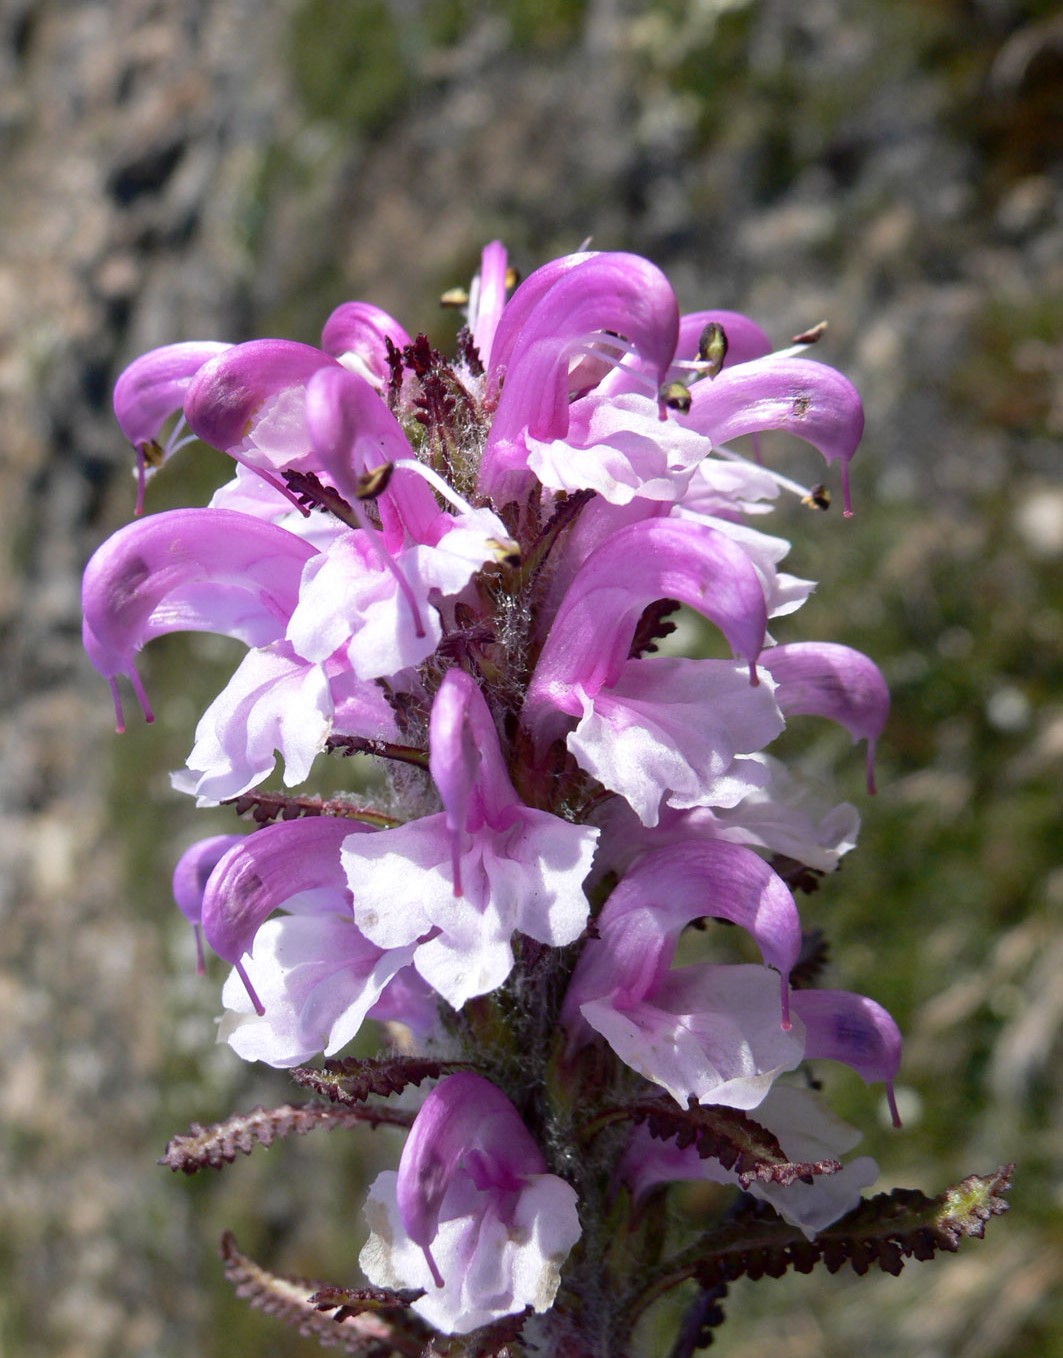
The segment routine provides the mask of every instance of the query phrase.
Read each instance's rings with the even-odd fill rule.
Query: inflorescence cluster
[[[797,486],[759,461],[756,436],[777,429],[809,442],[838,470],[849,514],[848,465],[863,431],[861,400],[847,378],[805,355],[818,329],[778,353],[750,319],[722,310],[683,315],[662,272],[632,254],[585,251],[545,264],[513,291],[503,247],[485,248],[453,360],[373,306],[347,302],[329,317],[318,348],[279,340],[175,343],[140,357],[118,379],[114,409],[145,479],[184,443],[197,438],[232,457],[236,473],[207,506],[140,517],[101,546],[84,574],[84,645],[116,696],[122,676],[152,719],[134,655],[158,634],[203,629],[240,639],[248,653],[201,719],[176,787],[207,807],[231,801],[261,822],[251,834],[214,836],[191,847],[177,866],[174,895],[202,941],[229,965],[221,1034],[241,1057],[288,1069],[328,1101],[178,1137],[166,1161],[186,1170],[330,1118],[408,1126],[398,1169],[377,1177],[365,1208],[372,1233],[360,1259],[371,1288],[325,1290],[295,1318],[321,1336],[324,1323],[355,1353],[417,1355],[434,1333],[467,1336],[470,1354],[526,1344],[551,1355],[623,1354],[638,1316],[671,1285],[699,1282],[709,1330],[729,1278],[864,1253],[886,1266],[948,1246],[941,1200],[888,1199],[888,1212],[859,1205],[877,1170],[866,1156],[841,1163],[859,1136],[827,1110],[803,1063],[840,1060],[892,1096],[902,1043],[892,1018],[870,998],[824,987],[791,888],[831,870],[856,841],[856,810],[821,805],[769,751],[791,718],[815,715],[867,742],[868,781],[889,698],[876,665],[846,645],[775,640],[767,630],[802,605],[813,585],[780,569],[790,544],[757,526],[782,489],[824,509],[828,490]],[[296,790],[325,752],[375,755],[386,776],[377,801],[256,792],[281,757],[285,787]],[[668,1256],[665,1186],[700,1178],[746,1190],[685,1254]],[[719,632],[727,658],[688,658],[658,650],[681,606]],[[375,1062],[336,1059],[370,1019],[386,1025],[392,1048]],[[967,1233],[999,1207],[1001,1177],[973,1192]],[[429,1078],[435,1082],[417,1111],[369,1102]],[[252,1295],[265,1281],[228,1241],[229,1268]],[[731,445],[752,434],[753,457]]]

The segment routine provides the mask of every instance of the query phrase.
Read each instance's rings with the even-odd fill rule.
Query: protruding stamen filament
[[[141,442],[136,449],[136,466],[137,490],[134,511],[134,516],[139,517],[143,515],[146,485],[146,469],[148,461],[147,444]]]
[[[431,1273],[434,1284],[437,1288],[443,1288],[445,1284],[443,1277],[438,1268],[435,1262],[430,1249],[428,1246],[422,1246],[423,1253]]]
[[[661,399],[657,381],[651,375],[631,366],[625,366],[624,360],[629,357],[638,357],[638,349],[623,337],[610,332],[592,332],[577,346],[571,351],[570,360],[590,359],[602,362],[616,369],[623,368],[626,377],[633,383],[641,386],[646,394],[660,403]]]
[[[432,468],[426,464],[412,458],[396,460],[393,467],[410,470],[419,475],[431,485],[444,499],[461,513],[472,515],[474,511],[472,506],[457,492]]]
[[[848,464],[843,462],[840,469],[842,487],[843,505],[843,517],[847,518],[852,517],[853,512],[851,502],[849,474],[848,469]]]
[[[265,1008],[258,996],[241,961],[237,961],[234,965],[237,974],[244,985],[255,1011],[261,1018],[265,1013]]]
[[[818,501],[825,497],[829,504],[830,498],[829,490],[824,486],[807,487],[777,471],[758,462],[756,465],[772,479],[780,489],[785,490],[797,496],[804,504],[821,508],[826,508]],[[749,464],[750,459],[735,450],[723,445],[713,445],[713,454],[726,461]]]
[[[201,926],[198,924],[194,924],[193,929],[196,947],[196,972],[197,976],[201,976],[205,975],[205,964]]]
[[[130,668],[129,677],[135,695],[142,710],[146,723],[152,723],[155,719],[154,714],[146,694],[143,684],[134,666]]]
[[[112,677],[107,680],[112,696],[115,714],[115,728],[117,734],[123,734],[125,730],[124,717],[122,709],[120,692],[115,678]]]
[[[181,448],[196,440],[196,436],[189,431],[181,437],[182,430],[188,430],[183,414],[178,419],[164,445],[160,445],[156,439],[143,440],[136,445],[136,464],[137,492],[134,513],[139,518],[143,513],[148,470],[155,471],[162,467],[166,460]]]
[[[866,787],[869,795],[875,795],[877,790],[875,779],[875,762],[876,742],[870,738],[867,743],[866,782]]]
[[[460,829],[456,829],[451,832],[451,855],[453,886],[453,895],[456,900],[464,895],[461,871],[461,852],[463,833]]]

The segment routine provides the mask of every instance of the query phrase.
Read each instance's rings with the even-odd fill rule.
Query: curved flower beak
[[[411,343],[411,338],[402,326],[386,312],[372,304],[356,301],[348,301],[335,308],[326,321],[321,334],[321,349],[351,371],[365,378],[379,390],[385,386],[389,379],[388,342],[399,351]]]
[[[148,721],[154,720],[135,669],[134,656],[150,639],[174,631],[209,631],[234,637],[251,646],[261,646],[280,638],[297,601],[302,567],[317,550],[282,528],[237,512],[220,510],[173,510],[128,524],[100,547],[87,564],[83,580],[83,642],[91,663],[109,682],[115,702],[117,730],[125,729],[115,677],[123,674],[131,680]]]
[[[487,382],[488,403],[497,395],[497,406],[480,469],[480,490],[500,504],[510,497],[511,487],[527,476],[526,436],[546,440],[563,437],[569,425],[569,363],[607,333],[623,337],[622,353],[630,349],[647,369],[654,392],[664,380],[674,355],[680,319],[674,294],[664,275],[645,259],[622,253],[603,253],[560,260],[531,275],[517,290],[503,313],[494,338]]]
[[[138,486],[136,514],[142,513],[145,482],[182,443],[179,432],[182,427],[181,420],[163,448],[158,445],[158,437],[167,419],[181,411],[186,392],[197,372],[207,363],[231,347],[227,342],[191,341],[164,346],[145,353],[123,370],[116,382],[113,395],[113,408],[119,426],[137,454]]]
[[[847,467],[862,436],[864,424],[863,407],[856,389],[842,374],[824,364],[803,357],[785,358],[769,356],[723,369],[713,381],[698,382],[691,389],[690,412],[679,417],[683,423],[707,435],[717,446],[741,435],[775,429],[789,433],[815,446],[828,463],[839,462],[842,480],[844,513],[848,518],[852,511]]]
[[[855,741],[867,739],[867,785],[869,793],[874,793],[874,755],[876,743],[886,723],[890,702],[888,687],[878,667],[862,653],[841,644],[808,642],[788,644],[770,648],[762,654],[761,662],[777,682],[776,699],[785,716],[816,715],[831,719],[843,726]]]

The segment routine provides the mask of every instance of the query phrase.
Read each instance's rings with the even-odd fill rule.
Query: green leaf
[[[685,1251],[663,1264],[636,1297],[631,1310],[632,1322],[654,1301],[671,1289],[693,1278],[706,1291],[744,1276],[756,1280],[765,1276],[778,1277],[791,1268],[805,1274],[821,1263],[833,1274],[847,1264],[862,1276],[874,1266],[893,1275],[900,1273],[907,1259],[928,1260],[940,1252],[955,1252],[963,1236],[982,1238],[988,1218],[1004,1213],[1013,1165],[1005,1165],[989,1176],[972,1175],[931,1199],[919,1191],[901,1188],[864,1200],[852,1212],[810,1240],[767,1205],[750,1200],[738,1208],[732,1216]]]

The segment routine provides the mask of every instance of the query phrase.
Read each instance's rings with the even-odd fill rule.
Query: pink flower
[[[510,1101],[486,1079],[467,1072],[445,1078],[426,1098],[407,1138],[397,1173],[382,1172],[372,1186],[365,1210],[372,1234],[359,1259],[370,1282],[383,1287],[425,1288],[425,1294],[412,1307],[443,1334],[464,1334],[527,1307],[542,1313],[553,1303],[566,1257],[581,1234],[574,1190],[558,1176],[548,1173],[545,1161]]]
[[[116,677],[129,677],[149,722],[153,717],[135,668],[134,655],[152,638],[178,630],[205,630],[235,637],[254,647],[280,639],[297,600],[302,568],[315,549],[282,529],[247,516],[218,510],[174,510],[127,525],[98,549],[87,566],[83,581],[83,640],[89,659],[112,686],[118,731],[124,729]]]
[[[323,1052],[329,1056],[350,1043],[367,1017],[398,1019],[423,1035],[433,1026],[434,1005],[417,977],[401,974],[411,961],[413,949],[385,950],[371,943],[355,926],[350,895],[340,864],[340,847],[353,831],[367,828],[338,818],[322,817],[266,827],[241,841],[221,858],[207,881],[202,904],[203,931],[210,948],[235,968],[221,996],[228,1012],[220,1033],[241,1056],[279,1066],[292,1066]]]
[[[445,810],[371,837],[357,836],[344,843],[343,863],[354,897],[355,920],[365,935],[385,949],[415,946],[414,965],[422,977],[455,1008],[503,983],[513,967],[512,936],[516,930],[555,948],[573,942],[585,925],[588,905],[581,886],[590,870],[598,832],[521,804],[506,770],[494,724],[479,689],[467,675],[453,669],[447,673],[432,705],[430,735],[431,767]]]
[[[803,1057],[803,1032],[791,1031],[788,975],[800,949],[800,928],[793,896],[778,876],[749,849],[712,841],[669,848],[643,856],[626,873],[597,920],[597,937],[586,944],[565,996],[561,1017],[574,1048],[585,1044],[597,1031],[629,1067],[667,1090],[684,1107],[690,1099],[740,1108],[756,1108],[780,1072],[794,1068]],[[682,929],[707,914],[746,928],[781,978],[762,966],[697,964],[672,971],[671,965]]]

